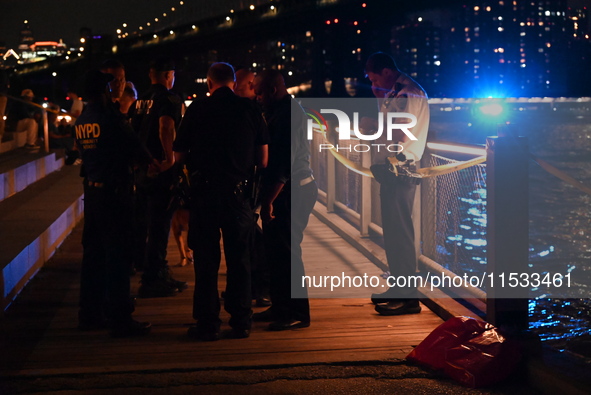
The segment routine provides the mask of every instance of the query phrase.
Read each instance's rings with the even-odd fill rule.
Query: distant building
[[[31,45],[33,45],[35,41],[32,33],[31,29],[27,20],[25,20],[24,25],[20,33],[20,42],[18,48],[18,53],[22,54],[31,51]]]
[[[508,0],[486,1],[474,0],[462,5],[454,5],[441,8],[441,12],[426,11],[424,17],[413,14],[409,23],[392,28],[392,51],[403,70],[416,77],[432,95],[455,97],[522,96],[561,96],[580,85],[580,81],[574,81],[572,77],[583,74],[584,61],[588,60],[589,48],[587,9],[569,10],[566,0],[547,0],[525,1]]]
[[[443,50],[442,45],[442,28],[434,26],[433,22],[423,21],[423,17],[416,17],[414,21],[400,26],[395,26],[392,30],[391,50],[395,55],[397,64],[400,69],[414,78],[418,79],[425,89],[431,95],[441,96],[442,77],[441,73],[442,69],[442,63],[441,59]]]

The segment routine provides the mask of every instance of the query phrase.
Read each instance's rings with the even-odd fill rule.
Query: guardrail
[[[6,96],[10,100],[19,102],[34,107],[41,109],[41,125],[43,129],[44,143],[44,148],[45,152],[49,152],[49,133],[47,112],[49,111],[58,113],[57,112],[46,108],[36,103],[28,101],[12,96],[0,93],[0,95]]]
[[[421,272],[443,273],[453,278],[466,274],[479,275],[507,269],[525,272],[527,268],[528,227],[527,204],[527,156],[519,155],[525,163],[518,167],[515,162],[516,153],[523,149],[512,139],[490,138],[487,147],[439,142],[430,142],[421,162],[421,168],[443,165],[486,155],[489,162],[436,177],[424,178],[415,198],[413,216],[418,263]],[[330,153],[317,149],[325,137],[315,132],[312,142],[312,166],[320,188],[319,201],[327,206],[327,211],[336,213],[356,228],[360,237],[382,236],[379,198],[379,186],[375,180],[352,171],[341,165]],[[486,311],[488,321],[494,324],[527,327],[527,297],[517,293],[495,294],[493,289],[480,289],[473,287],[460,287],[449,297],[479,300],[487,304]],[[339,152],[354,163],[366,168],[371,164],[370,152]],[[510,169],[502,164],[511,163]],[[493,160],[499,154],[501,159]],[[488,181],[495,180],[490,186]],[[515,168],[522,169],[516,173]],[[520,198],[515,199],[516,192]]]

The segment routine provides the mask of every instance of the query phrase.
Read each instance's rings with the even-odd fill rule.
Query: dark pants
[[[297,320],[306,322],[310,321],[309,302],[307,296],[307,288],[302,285],[302,279],[305,273],[302,257],[301,243],[303,239],[303,233],[308,223],[309,217],[315,203],[318,191],[316,183],[314,181],[302,187],[295,185],[288,191],[281,192],[273,204],[275,218],[264,226],[265,247],[267,254],[267,258],[271,271],[271,298],[274,317],[279,321]]]
[[[193,310],[193,317],[197,320],[197,324],[205,330],[218,330],[221,322],[219,318],[220,306],[218,287],[218,273],[221,259],[220,236],[223,235],[223,243],[227,269],[227,283],[224,303],[225,309],[231,316],[229,324],[236,329],[250,329],[252,312],[250,251],[253,226],[253,214],[248,199],[232,191],[224,193],[213,190],[204,190],[196,187],[197,192],[192,195],[191,211],[188,238],[189,247],[194,251],[195,288]]]
[[[390,273],[393,276],[404,276],[408,282],[409,276],[415,276],[417,259],[415,245],[414,228],[411,216],[416,189],[416,185],[396,180],[391,180],[380,185],[380,195],[382,222],[385,249]],[[388,292],[392,298],[413,299],[417,297],[416,287],[397,288],[390,288]]]
[[[101,321],[105,316],[115,323],[128,321],[134,308],[130,300],[129,256],[127,252],[129,245],[132,207],[131,194],[119,196],[108,188],[86,187],[85,189],[84,204],[84,226],[82,243],[84,248],[81,275],[80,303],[79,320],[83,322],[94,322]]]
[[[145,281],[151,281],[161,277],[167,269],[167,250],[173,212],[169,207],[172,196],[172,192],[171,188],[173,180],[173,173],[172,169],[158,175],[149,186],[145,187],[139,186],[136,192],[140,220],[135,222],[137,227],[146,227],[142,229],[138,229],[138,236],[136,248],[141,250],[141,241],[145,239],[144,272],[142,278]],[[142,219],[146,220],[142,225]],[[136,256],[140,255],[136,252]]]
[[[269,297],[270,278],[270,274],[265,252],[264,237],[261,227],[257,224],[258,214],[254,214],[253,235],[252,239],[251,252],[252,287],[252,293],[253,299],[256,299],[264,297]]]

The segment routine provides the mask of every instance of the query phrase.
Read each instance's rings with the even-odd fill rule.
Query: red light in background
[[[335,24],[339,22],[339,19],[335,18],[334,21]]]
[[[331,22],[332,21],[328,20],[326,22],[327,25],[331,24]]]

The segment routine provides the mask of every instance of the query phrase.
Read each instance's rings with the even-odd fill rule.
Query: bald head
[[[288,94],[284,79],[282,75],[278,70],[272,69],[267,69],[257,74],[254,80],[253,85],[254,92],[259,100],[265,105],[268,105],[281,99]]]
[[[255,76],[253,72],[247,69],[240,69],[235,72],[236,80],[236,86],[235,91],[236,95],[250,99],[255,99],[256,95],[254,93],[253,86],[252,86]]]

